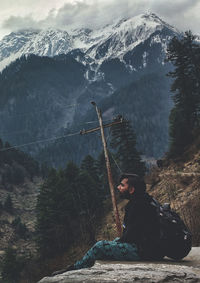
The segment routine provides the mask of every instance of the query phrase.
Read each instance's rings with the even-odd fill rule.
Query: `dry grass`
[[[195,197],[187,202],[187,204],[180,210],[180,214],[182,218],[190,230],[192,234],[193,238],[193,246],[199,246],[200,244],[200,216],[199,218],[200,212],[200,202],[199,197]]]

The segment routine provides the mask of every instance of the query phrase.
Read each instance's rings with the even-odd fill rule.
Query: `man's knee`
[[[104,255],[106,251],[106,242],[108,241],[103,240],[101,241],[99,241],[94,245],[93,250],[94,254],[96,258],[97,259],[101,259]]]
[[[103,240],[96,242],[96,244],[94,246],[94,248],[98,249],[102,249],[100,248],[104,247],[105,243],[105,240]]]

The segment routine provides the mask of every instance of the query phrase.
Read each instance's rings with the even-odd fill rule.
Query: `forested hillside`
[[[104,156],[103,151],[95,160],[91,155],[86,155],[79,166],[69,161],[64,169],[46,168],[45,166],[41,166],[26,154],[19,151],[7,143],[5,146],[2,142],[2,149],[0,152],[2,158],[1,171],[8,167],[9,162],[11,173],[15,171],[15,167],[20,166],[26,173],[21,180],[9,179],[3,178],[2,186],[0,188],[0,192],[5,200],[1,207],[1,212],[2,250],[3,258],[1,262],[2,276],[5,280],[13,280],[14,277],[17,283],[25,279],[34,282],[43,276],[49,274],[61,263],[60,258],[64,257],[79,244],[87,247],[96,241],[98,228],[105,213],[106,204],[109,204],[110,195]],[[122,119],[121,125],[112,126],[110,134],[112,150],[109,154],[114,181],[116,186],[119,176],[119,168],[124,172],[127,168],[126,158],[129,154],[129,162],[132,166],[132,170],[143,177],[145,173],[145,164],[141,161],[141,157],[136,148],[137,140],[129,121]],[[13,266],[18,266],[14,270]],[[70,258],[74,258],[73,254]],[[114,142],[118,140],[117,144]]]
[[[42,170],[38,163],[33,158],[21,151],[14,148],[7,142],[0,141],[0,236],[1,234],[0,243],[0,271],[3,267],[4,271],[9,270],[10,274],[16,274],[20,272],[24,264],[26,258],[29,258],[36,253],[36,245],[33,240],[35,228],[35,209],[37,196],[39,192],[39,187],[42,181],[42,177],[48,172],[44,167]],[[8,257],[8,261],[4,267],[2,266],[5,253],[5,251]],[[16,264],[15,257],[16,250],[21,260]]]
[[[168,98],[170,97],[169,88],[169,79],[165,77],[166,72],[160,69],[160,74],[156,73],[146,74],[143,77],[113,93],[110,97],[107,97],[100,102],[99,102],[98,106],[102,111],[104,123],[105,125],[107,121],[112,121],[111,117],[115,117],[120,114],[130,121],[137,136],[137,148],[143,155],[158,158],[162,156],[162,154],[168,150],[168,116],[173,102]],[[65,165],[66,158],[75,161],[76,163],[80,163],[84,155],[88,153],[96,157],[101,147],[101,140],[97,134],[93,134],[86,136],[76,136],[56,141],[54,144],[42,149],[37,156],[37,159],[41,161],[46,162],[51,159],[51,161],[56,167],[60,164]],[[65,134],[76,133],[83,129],[89,129],[98,126],[98,122],[96,112],[93,106],[88,101],[88,107],[90,107],[86,115],[82,115],[77,111],[74,118],[76,122],[72,124],[71,129],[65,132]],[[109,136],[109,131],[105,131],[108,138]],[[157,142],[154,141],[156,137]]]
[[[68,136],[90,126],[96,126],[96,114],[89,101],[95,101],[102,111],[104,120],[112,120],[116,115],[120,114],[130,121],[136,133],[138,142],[137,149],[142,152],[145,158],[157,158],[162,156],[168,147],[168,118],[172,103],[169,93],[170,79],[164,75],[172,69],[171,63],[165,61],[167,46],[173,36],[181,36],[177,30],[152,13],[147,13],[121,20],[117,19],[115,23],[107,25],[100,29],[89,30],[85,29],[71,31],[51,30],[43,31],[39,30],[29,31],[25,30],[10,34],[0,42],[0,59],[9,61],[18,58],[4,69],[0,75],[0,136],[14,145],[23,146],[23,150],[41,162],[45,162],[50,166],[64,168],[69,160],[80,164],[85,155],[90,154],[96,158],[101,153],[101,143],[95,135],[88,137]]]
[[[0,138],[0,176],[1,176],[0,180],[0,184],[1,186],[5,186],[6,189],[11,190],[10,186],[11,184],[16,185],[22,184],[26,178],[31,180],[34,176],[39,176],[41,172],[40,169],[39,163],[37,162],[31,157],[27,154],[13,147],[7,142],[4,143]]]

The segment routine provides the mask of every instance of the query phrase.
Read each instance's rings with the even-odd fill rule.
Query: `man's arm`
[[[136,204],[136,205],[128,207],[127,212],[126,210],[123,227],[123,234],[120,239],[121,242],[133,243],[137,243],[140,238],[142,234],[143,228],[144,223],[143,214],[139,205]]]

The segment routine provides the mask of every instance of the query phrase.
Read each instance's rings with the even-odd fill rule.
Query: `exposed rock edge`
[[[97,261],[93,267],[64,273],[53,277],[45,277],[37,283],[63,282],[62,283],[76,282],[74,283],[109,282],[153,282],[200,282],[200,248],[193,248],[191,253],[185,260],[180,262],[176,262],[165,260],[162,262],[103,262]]]

